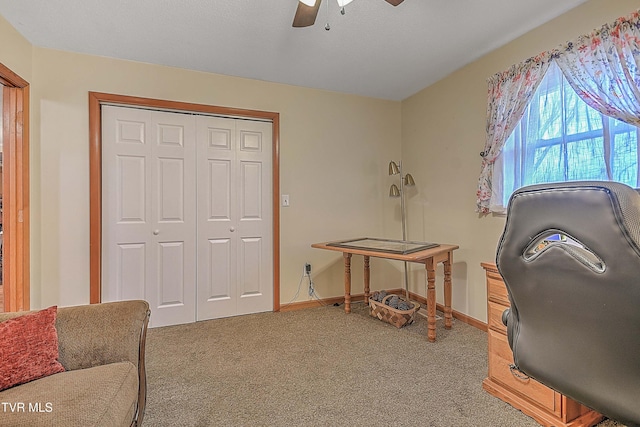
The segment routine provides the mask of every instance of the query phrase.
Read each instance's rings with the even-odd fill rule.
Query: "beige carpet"
[[[265,313],[149,330],[147,343],[148,398],[143,427],[182,426],[394,426],[491,427],[539,426],[534,420],[484,391],[481,384],[487,373],[487,333],[455,320],[453,330],[444,330],[442,320],[438,320],[437,343],[426,341],[426,319],[418,315],[415,324],[399,329],[370,317],[362,304],[355,304],[353,314],[346,315],[342,307],[328,307],[281,313]],[[607,420],[598,427],[619,427],[617,423]]]

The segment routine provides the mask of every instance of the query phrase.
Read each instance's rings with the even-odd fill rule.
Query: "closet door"
[[[265,122],[202,116],[198,116],[196,121],[198,146],[197,160],[198,182],[198,291],[197,318],[201,320],[268,311],[273,308],[272,199],[272,123]]]
[[[102,302],[131,299],[144,299],[149,302],[152,312],[150,325],[154,327],[195,321],[196,277],[196,246],[195,117],[189,115],[103,105],[102,110],[102,198],[103,202],[102,223]]]

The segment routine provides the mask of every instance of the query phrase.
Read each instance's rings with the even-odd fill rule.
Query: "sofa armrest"
[[[123,361],[129,361],[139,368],[140,360],[144,361],[144,342],[149,315],[149,307],[147,301],[133,300],[58,308],[56,327],[58,333],[59,349],[59,361],[68,370],[74,370]]]
[[[96,304],[59,308],[56,323],[59,345],[59,361],[68,371],[123,361],[129,361],[137,367],[139,383],[138,398],[135,418],[132,426],[141,426],[146,406],[146,380],[145,351],[146,335],[150,312],[148,302],[140,300],[131,300]]]

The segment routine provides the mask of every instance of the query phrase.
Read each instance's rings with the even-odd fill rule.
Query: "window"
[[[495,212],[505,212],[509,198],[515,189],[528,185],[549,182],[581,180],[607,180],[618,181],[638,188],[639,173],[638,150],[639,128],[601,114],[582,101],[567,82],[557,65],[552,64],[514,131],[508,139],[495,165],[491,203],[491,210]]]

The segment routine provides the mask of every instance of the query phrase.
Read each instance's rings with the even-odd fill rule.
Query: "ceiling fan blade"
[[[388,3],[394,6],[397,6],[403,2],[405,0],[386,0]]]
[[[308,6],[300,1],[298,2],[298,6],[294,18],[292,27],[305,27],[310,26],[314,24],[321,4],[321,0],[315,0],[314,6]]]

